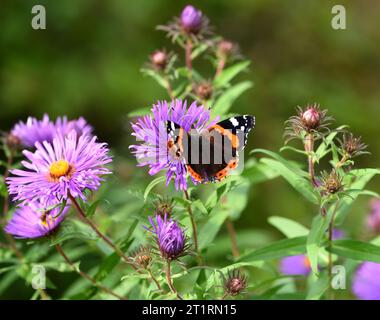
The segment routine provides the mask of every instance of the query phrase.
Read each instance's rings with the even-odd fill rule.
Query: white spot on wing
[[[232,117],[234,118],[230,118],[230,121],[234,127],[236,127],[240,124],[239,123],[236,119],[237,118]]]

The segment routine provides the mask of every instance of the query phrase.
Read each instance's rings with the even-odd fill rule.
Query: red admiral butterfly
[[[171,121],[167,121],[166,126],[169,137],[168,142],[168,150],[171,155],[179,160],[184,159],[187,170],[192,177],[197,181],[201,183],[222,181],[229,173],[229,171],[234,169],[238,166],[239,156],[239,151],[243,150],[246,144],[249,131],[255,126],[255,120],[254,116],[245,115],[241,116],[233,117],[222,121],[199,133],[194,130],[187,132],[177,124]]]

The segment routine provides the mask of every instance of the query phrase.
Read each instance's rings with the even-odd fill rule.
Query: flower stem
[[[183,299],[179,294],[175,288],[172,282],[171,275],[171,261],[169,260],[167,260],[166,277],[168,285],[171,291],[176,295],[179,300],[183,300]]]
[[[314,161],[313,154],[312,154],[314,150],[314,138],[312,133],[309,133],[306,137],[304,145],[305,150],[308,154],[308,170],[311,182],[313,186],[314,187],[318,187],[317,180],[316,182],[315,176]]]
[[[55,247],[57,251],[63,258],[69,266],[81,276],[90,282],[96,287],[113,296],[120,300],[127,300],[127,299],[117,294],[111,290],[104,286],[100,284],[92,277],[86,273],[76,268],[74,264],[70,259],[65,253],[62,248],[58,243]]]
[[[164,291],[156,278],[153,274],[150,268],[147,269],[147,270],[151,278],[155,283],[157,287],[160,291],[164,292]]]
[[[124,254],[110,239],[101,232],[98,228],[85,214],[77,202],[75,198],[71,195],[69,195],[69,197],[77,211],[80,217],[94,230],[96,234],[108,244],[116,253],[121,258],[134,269],[137,270],[137,268],[132,262],[129,257]]]
[[[333,299],[333,293],[331,289],[332,277],[332,270],[333,266],[332,257],[332,251],[331,253],[332,246],[333,234],[334,222],[336,213],[339,206],[339,200],[337,200],[336,204],[329,223],[328,234],[328,245],[329,249],[328,258],[328,273],[330,285],[329,296],[330,299]]]
[[[231,250],[234,258],[238,258],[240,255],[240,254],[237,242],[236,232],[232,220],[228,217],[225,222],[226,223],[226,227],[230,238],[231,244]]]
[[[223,70],[225,66],[226,60],[223,58],[221,58],[218,63],[216,71],[214,78],[216,78],[220,75]]]
[[[199,249],[198,240],[198,236],[196,223],[194,218],[191,206],[191,204],[189,204],[188,207],[188,211],[192,226],[193,232],[193,237],[195,250],[197,253],[199,259],[199,263],[200,265],[203,264],[203,260]],[[184,193],[186,200],[190,201],[190,197],[187,191],[188,190],[184,190]]]
[[[189,37],[186,42],[185,52],[185,56],[186,66],[190,73],[190,77],[191,79],[192,65],[192,60],[191,56],[192,52],[192,41]]]

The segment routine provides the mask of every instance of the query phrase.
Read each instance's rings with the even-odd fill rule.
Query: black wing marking
[[[241,147],[243,150],[247,142],[249,131],[250,133],[251,129],[255,127],[255,117],[250,115],[241,115],[243,116],[238,116],[229,118],[222,121],[216,124],[226,130],[231,130],[232,133],[236,135],[238,131],[244,134],[244,139],[243,144]]]

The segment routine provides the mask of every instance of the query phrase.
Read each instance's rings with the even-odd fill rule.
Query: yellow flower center
[[[65,160],[58,160],[60,161],[53,162],[50,166],[50,176],[54,179],[59,179],[60,177],[68,175],[71,170],[69,162]]]

